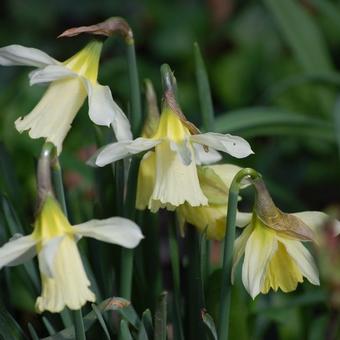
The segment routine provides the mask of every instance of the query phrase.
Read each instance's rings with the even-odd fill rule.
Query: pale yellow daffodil
[[[102,241],[117,244],[129,248],[135,248],[143,237],[138,226],[133,222],[125,218],[115,217],[103,220],[93,220],[79,225],[71,226],[57,202],[52,196],[48,196],[45,200],[34,224],[34,232],[27,236],[16,236],[0,248],[0,269],[4,266],[12,266],[23,263],[37,254],[42,283],[42,291],[36,302],[36,308],[38,312],[48,311],[53,312],[60,312],[65,306],[74,310],[80,309],[87,301],[95,302],[95,296],[90,287],[90,283],[85,272],[76,243],[82,237],[91,237]]]
[[[237,136],[225,135],[214,133],[192,134],[192,124],[185,120],[185,116],[170,105],[164,105],[157,129],[152,136],[138,138],[132,141],[119,142],[107,145],[94,156],[94,163],[98,166],[102,166],[137,153],[153,149],[145,155],[140,165],[137,198],[137,208],[144,208],[145,203],[150,210],[155,212],[160,208],[165,208],[172,210],[186,202],[190,205],[195,207],[209,204],[200,186],[196,168],[196,163],[200,161],[199,153],[206,153],[200,145],[209,146],[209,155],[217,156],[215,149],[226,152],[237,158],[247,157],[252,151],[247,141]]]
[[[88,95],[89,117],[97,125],[112,126],[118,141],[132,139],[129,122],[122,110],[114,101],[109,87],[100,85],[97,81],[99,62],[102,47],[102,43],[98,41],[92,41],[80,51],[64,62],[60,62],[39,50],[18,45],[12,45],[0,48],[0,65],[6,66],[19,65],[33,66],[39,68],[29,74],[30,84],[51,83],[42,98],[33,110],[23,118],[19,118],[14,124],[19,132],[28,131],[31,138],[44,138],[55,145],[59,153],[61,153],[63,141],[67,134],[77,113]]]
[[[236,266],[244,254],[244,260],[242,268],[242,282],[253,299],[260,293],[267,294],[271,288],[276,292],[279,288],[284,292],[290,292],[296,289],[298,284],[303,282],[304,276],[312,284],[319,285],[319,277],[318,270],[311,254],[302,242],[309,241],[316,241],[316,235],[314,231],[325,223],[330,218],[325,213],[314,211],[289,214],[284,213],[275,206],[268,193],[262,180],[258,180],[254,183],[257,190],[257,196],[253,213],[241,235],[235,240],[232,279],[234,278]]]

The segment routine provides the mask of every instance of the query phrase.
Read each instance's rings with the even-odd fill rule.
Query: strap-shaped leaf
[[[0,338],[17,340],[25,338],[23,331],[14,319],[10,314],[5,308],[2,301],[0,301]]]
[[[205,325],[206,325],[210,332],[214,340],[218,340],[217,333],[214,321],[212,317],[208,314],[206,310],[203,309],[201,312],[202,319]]]
[[[92,311],[83,318],[84,326],[86,332],[94,323],[98,318],[98,312],[102,313],[109,311],[117,311],[121,316],[125,320],[129,323],[136,329],[139,329],[140,321],[134,309],[129,301],[119,297],[114,297],[105,300],[98,305],[96,311]],[[44,338],[44,340],[57,340],[74,339],[75,333],[73,326],[65,329],[52,336]]]

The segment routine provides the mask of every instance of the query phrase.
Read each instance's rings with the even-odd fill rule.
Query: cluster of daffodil
[[[241,159],[253,153],[249,143],[241,137],[211,132],[202,133],[186,118],[177,102],[173,83],[165,81],[163,101],[161,114],[148,117],[140,138],[133,139],[128,119],[113,99],[109,87],[98,84],[97,77],[102,43],[94,40],[72,57],[63,62],[59,62],[41,51],[17,45],[0,48],[0,65],[22,65],[38,67],[29,74],[30,84],[51,83],[35,108],[26,117],[17,119],[15,126],[19,132],[28,131],[31,138],[44,138],[55,146],[60,155],[63,142],[79,109],[88,95],[89,117],[97,125],[112,126],[117,141],[98,150],[88,163],[101,167],[143,152],[138,174],[136,209],[148,209],[155,213],[161,208],[176,211],[183,233],[185,222],[194,225],[210,239],[222,240],[225,235],[229,189],[234,177],[242,169],[232,164],[216,164],[222,159],[220,151]],[[32,234],[27,236],[16,235],[7,243],[0,248],[0,267],[16,265],[38,255],[42,284],[42,292],[36,303],[37,310],[61,311],[65,305],[72,309],[78,309],[88,301],[94,301],[95,297],[90,288],[90,283],[84,270],[76,244],[82,236],[92,237],[102,241],[118,244],[130,248],[136,247],[143,237],[139,228],[134,222],[124,218],[115,217],[104,220],[94,220],[75,226],[71,226],[53,195],[53,190],[47,190],[40,202],[40,208],[37,213]],[[244,229],[235,242],[233,276],[236,266],[243,256],[242,279],[247,290],[254,299],[259,293],[267,293],[270,289],[288,292],[295,289],[305,276],[312,284],[319,285],[318,270],[310,253],[302,242],[317,240],[316,228],[322,225],[329,217],[322,212],[306,212],[287,215],[274,206],[262,180],[247,180],[241,187],[252,185],[257,190],[253,213],[237,212],[237,226]],[[170,77],[174,77],[166,65],[162,70]]]

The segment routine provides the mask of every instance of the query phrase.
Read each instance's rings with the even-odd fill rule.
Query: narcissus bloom
[[[60,312],[65,306],[75,310],[79,309],[88,301],[95,301],[95,294],[89,289],[90,283],[84,269],[76,243],[81,237],[91,237],[102,241],[117,244],[129,248],[135,248],[143,237],[138,226],[133,222],[125,218],[115,217],[103,220],[92,220],[82,224],[71,226],[55,200],[52,196],[48,196],[44,202],[35,222],[33,233],[27,236],[16,236],[0,248],[0,269],[4,266],[11,266],[23,263],[37,254],[42,282],[42,292],[36,302],[36,309],[40,312],[47,310],[51,312]]]
[[[150,210],[154,212],[163,207],[172,210],[186,202],[192,206],[208,205],[208,200],[200,187],[196,167],[195,145],[200,145],[226,152],[237,158],[247,157],[252,151],[247,141],[237,136],[209,133],[201,134],[196,130],[193,135],[194,126],[188,122],[180,111],[170,105],[165,104],[160,119],[156,132],[149,138],[141,137],[131,141],[126,141],[109,144],[95,155],[95,165],[102,166],[126,157],[155,148],[154,152],[147,153],[140,166],[140,173],[145,172],[147,177],[153,177],[154,181],[139,182],[139,192],[143,192],[143,201],[148,200],[147,205]],[[145,203],[137,203],[138,208]]]
[[[226,228],[226,220],[228,200],[229,190],[232,181],[234,177],[241,169],[240,167],[230,164],[220,164],[216,165],[198,166],[197,168],[200,185],[204,194],[208,199],[208,206],[193,207],[187,203],[179,206],[176,210],[177,215],[179,219],[181,230],[184,226],[185,222],[189,223],[197,227],[200,232],[205,232],[208,239],[220,240],[224,237]],[[239,226],[244,226],[245,221],[248,221],[250,214],[237,212],[236,223]],[[241,187],[246,187],[246,183]]]
[[[256,182],[257,196],[253,213],[251,219],[242,233],[235,242],[232,277],[234,277],[236,266],[244,254],[244,260],[242,268],[242,282],[253,299],[260,293],[267,294],[271,288],[276,292],[279,288],[284,292],[289,292],[295,290],[304,277],[312,284],[319,285],[319,274],[313,258],[308,249],[304,246],[303,241],[312,241],[316,239],[314,230],[326,222],[328,217],[325,213],[313,211],[290,214],[283,213],[273,203],[262,181]]]
[[[12,45],[0,48],[0,65],[6,66],[17,65],[33,66],[39,68],[29,74],[30,85],[41,83],[51,83],[38,104],[27,116],[18,119],[15,123],[17,130],[21,132],[28,130],[31,138],[38,138],[42,137],[56,146],[59,154],[61,152],[63,140],[66,136],[77,113],[88,95],[89,117],[97,125],[112,126],[118,140],[132,139],[129,122],[122,110],[114,101],[109,87],[98,84],[97,80],[100,55],[102,47],[102,43],[98,41],[92,41],[75,55],[63,62],[58,61],[39,50],[18,45]]]

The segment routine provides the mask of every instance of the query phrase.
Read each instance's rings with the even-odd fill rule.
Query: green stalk
[[[74,320],[75,330],[75,336],[76,340],[86,340],[85,332],[82,314],[81,309],[77,310],[72,311],[73,316]]]
[[[241,182],[244,177],[250,177],[253,179],[262,177],[261,175],[253,169],[249,168],[244,168],[237,173],[234,178],[230,187],[229,193],[227,214],[226,231],[224,243],[224,249],[222,273],[221,292],[219,315],[218,338],[220,340],[229,340],[229,334],[230,312],[231,294],[231,276],[232,264],[233,250],[235,237],[237,208],[238,198]]]
[[[62,170],[59,161],[58,157],[55,157],[52,161],[51,165],[52,169],[52,179],[54,187],[55,194],[58,201],[61,206],[62,210],[66,216],[68,215],[65,197],[65,195],[62,177]]]
[[[132,249],[122,248],[121,255],[121,267],[120,290],[120,296],[128,300],[132,299],[131,298],[132,285],[133,267],[133,255],[134,253]],[[131,160],[129,172],[128,184],[127,193],[125,201],[124,212],[124,216],[133,220],[134,220],[135,216],[135,207],[136,193],[137,183],[139,164],[140,160],[136,157]],[[121,199],[123,200],[123,195]]]
[[[204,299],[203,286],[201,272],[201,259],[199,238],[200,236],[197,232],[195,227],[189,224],[186,233],[187,247],[189,262],[187,267],[188,287],[188,301],[189,301],[187,314],[188,314],[189,332],[188,337],[190,339],[207,339],[207,336],[205,328],[201,318],[201,311],[204,307],[203,303]]]
[[[62,177],[62,172],[58,157],[57,158],[56,153],[54,149],[54,156],[51,160],[51,165],[54,189],[56,197],[66,217],[68,215],[67,212],[65,196]],[[72,311],[73,318],[75,327],[75,334],[77,340],[84,340],[86,339],[83,321],[81,309]],[[66,308],[62,313],[62,319],[69,320],[69,314]]]
[[[127,52],[128,67],[130,87],[131,103],[131,119],[132,131],[134,136],[138,136],[140,132],[142,121],[141,96],[140,98],[140,88],[138,72],[136,57],[134,40],[132,36],[132,30],[130,38],[126,38]]]
[[[213,130],[214,122],[214,111],[212,101],[210,86],[208,77],[206,69],[201,53],[199,46],[196,42],[194,45],[195,68],[196,72],[196,78],[198,89],[200,105],[203,127],[205,131],[209,131]]]
[[[182,325],[181,315],[180,292],[181,292],[180,285],[180,265],[178,244],[178,240],[176,234],[176,224],[173,222],[169,229],[169,245],[171,265],[172,271],[173,283],[174,287],[173,300],[174,330],[174,338],[180,340],[184,340],[184,335]]]

